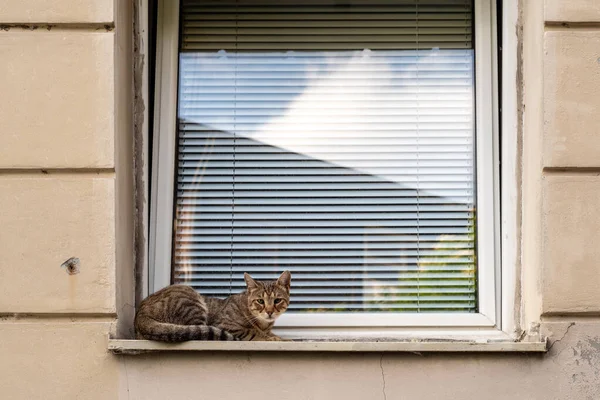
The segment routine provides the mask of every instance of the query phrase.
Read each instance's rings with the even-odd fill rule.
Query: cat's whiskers
[[[259,316],[252,316],[249,318],[245,317],[244,320],[246,322],[254,325],[253,323],[261,320],[263,318]]]

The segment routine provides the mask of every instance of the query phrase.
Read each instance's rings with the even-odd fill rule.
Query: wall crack
[[[565,338],[572,326],[573,326],[577,323],[574,322],[571,322],[567,327],[563,335],[558,339],[554,340],[548,348],[548,353],[553,348],[555,344],[561,341]]]
[[[387,400],[386,389],[386,385],[385,374],[383,364],[383,358],[384,354],[382,352],[380,359],[380,365],[382,381],[382,389],[383,399],[386,400]]]

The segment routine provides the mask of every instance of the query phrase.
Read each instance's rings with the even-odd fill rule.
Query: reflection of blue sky
[[[468,204],[473,202],[474,145],[473,124],[473,50],[434,50],[307,52],[229,53],[223,51],[212,53],[182,53],[180,61],[180,89],[179,118],[187,122],[199,124],[216,131],[235,133],[236,137],[261,143],[379,178]]]

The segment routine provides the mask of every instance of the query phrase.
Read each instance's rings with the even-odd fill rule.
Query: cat
[[[246,291],[221,299],[199,295],[191,286],[181,285],[171,285],[149,296],[142,301],[135,317],[136,338],[168,342],[182,342],[192,340],[215,340],[278,341],[283,340],[271,332],[275,320],[289,307],[291,276],[290,271],[284,271],[276,281],[257,281],[245,272]]]

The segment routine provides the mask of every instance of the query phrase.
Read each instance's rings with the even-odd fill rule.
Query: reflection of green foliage
[[[467,234],[441,235],[433,245],[428,247],[418,258],[416,270],[407,273],[414,275],[408,278],[399,277],[397,282],[401,283],[409,280],[417,283],[413,286],[397,286],[411,288],[411,293],[373,293],[368,296],[378,298],[368,303],[372,306],[377,305],[381,306],[363,310],[353,309],[347,304],[336,304],[334,308],[318,308],[305,310],[305,312],[338,312],[359,311],[382,312],[475,312],[477,307],[476,217],[476,209],[472,208],[470,212]],[[428,310],[427,305],[452,302],[449,300],[453,293],[448,291],[454,290],[456,295],[469,300],[456,301],[454,307],[438,307]],[[377,283],[377,279],[369,279],[367,270],[364,274],[363,281],[373,284]],[[441,281],[444,282],[443,286],[435,283]],[[384,289],[387,285],[382,284],[380,288]],[[461,248],[458,243],[465,243]],[[417,300],[413,299],[417,293]],[[450,277],[446,275],[456,275]]]
[[[470,219],[469,217],[468,232],[466,235],[443,235],[438,241],[434,249],[433,258],[446,260],[443,262],[433,264],[439,267],[448,267],[456,265],[453,269],[457,274],[457,278],[444,278],[448,283],[453,282],[457,285],[428,285],[427,279],[423,280],[424,284],[418,287],[426,287],[432,291],[420,295],[426,303],[429,297],[443,297],[448,294],[443,289],[458,289],[457,295],[468,298],[470,301],[464,303],[464,307],[442,308],[436,308],[435,311],[475,311],[476,305],[476,270],[477,266],[476,259],[476,210],[472,209]],[[473,246],[470,248],[461,248],[448,249],[447,243],[457,242],[462,241]],[[426,269],[431,264],[421,261],[419,265],[420,272]],[[445,273],[445,271],[429,271],[428,274],[432,275]],[[464,258],[469,259],[469,262],[464,264],[462,268],[458,267]],[[460,261],[455,264],[452,261]],[[433,291],[438,288],[440,291]],[[468,292],[468,297],[464,294]],[[464,284],[466,279],[467,285]],[[435,254],[438,251],[439,255]]]

